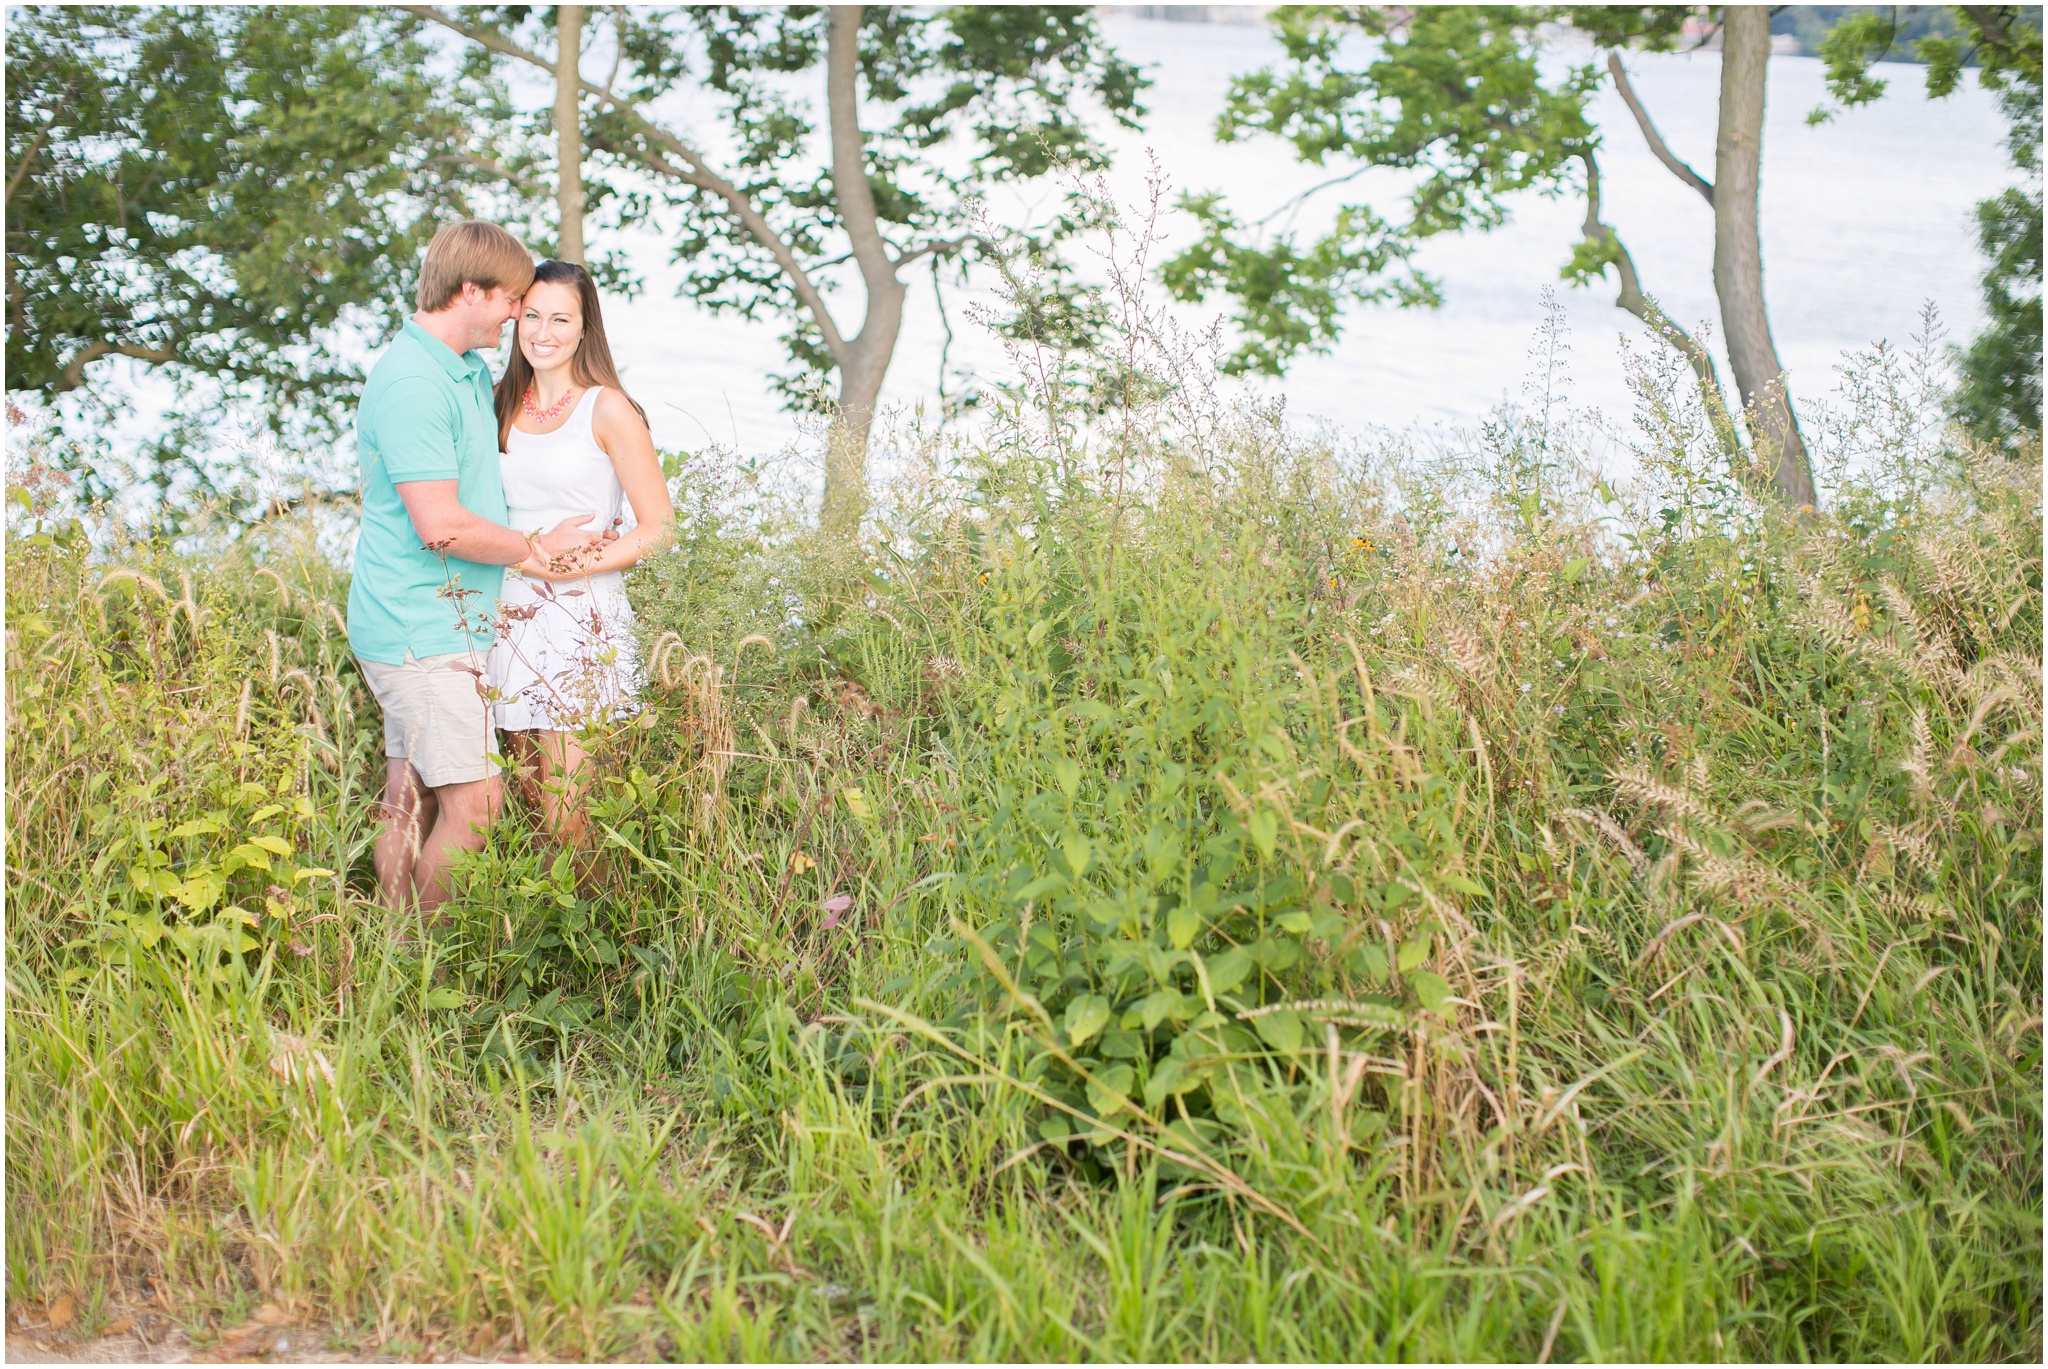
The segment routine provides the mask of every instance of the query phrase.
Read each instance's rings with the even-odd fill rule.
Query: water
[[[1884,66],[1892,87],[1880,102],[1811,128],[1803,118],[1824,96],[1816,58],[1778,56],[1771,60],[1761,195],[1766,286],[1777,345],[1796,400],[1807,404],[1831,390],[1844,354],[1883,339],[1906,342],[1930,301],[1958,341],[1981,326],[1973,206],[2009,183],[2002,119],[1992,98],[1970,81],[1947,101],[1927,101],[1919,67]],[[1511,223],[1491,234],[1437,239],[1420,250],[1417,263],[1444,282],[1445,307],[1434,311],[1355,307],[1332,354],[1300,357],[1284,380],[1253,387],[1286,394],[1291,414],[1350,427],[1469,422],[1520,391],[1546,285],[1560,290],[1571,331],[1571,399],[1619,420],[1630,410],[1619,340],[1653,348],[1638,322],[1613,307],[1614,285],[1568,291],[1557,276],[1581,230],[1582,199],[1515,199]],[[817,448],[765,381],[792,366],[779,344],[780,325],[714,317],[674,295],[679,273],[659,235],[638,232],[622,244],[647,285],[640,297],[607,304],[613,344],[629,387],[647,405],[660,446],[693,451],[717,441],[754,456]],[[1279,48],[1263,27],[1175,23],[1114,13],[1101,20],[1109,41],[1153,76],[1144,131],[1115,133],[1112,189],[1127,204],[1143,200],[1149,152],[1175,190],[1223,190],[1241,219],[1255,219],[1332,174],[1299,164],[1277,139],[1219,146],[1211,134],[1231,77],[1276,60]],[[1618,97],[1603,85],[1594,110],[1602,130],[1603,214],[1632,252],[1647,290],[1687,327],[1718,317],[1711,284],[1712,211],[1652,157]],[[1636,86],[1675,153],[1711,177],[1719,78],[1718,53],[1632,57]],[[919,263],[884,403],[908,412],[936,397],[943,332],[928,274]],[[948,289],[953,367],[1007,378],[1002,350],[965,315],[977,292]],[[123,361],[138,407],[116,428],[116,446],[139,449],[155,436],[172,387]],[[1297,218],[1304,235],[1322,228],[1344,195],[1365,193],[1389,217],[1398,214],[1399,174],[1377,172],[1308,202]],[[716,110],[686,87],[661,108],[662,117],[716,145]],[[997,216],[1048,210],[1055,192],[1043,186],[991,205]],[[1194,235],[1187,216],[1168,213],[1162,256]],[[552,90],[513,72],[522,99],[544,108]],[[1225,311],[1219,303],[1177,312],[1197,326]],[[1554,68],[1592,54],[1560,49],[1546,58]],[[853,288],[835,296],[843,310],[859,298]],[[814,76],[795,90],[815,100]]]
[[[1921,68],[1885,66],[1892,87],[1880,102],[1811,128],[1803,118],[1824,96],[1818,59],[1781,56],[1771,60],[1762,188],[1763,253],[1773,329],[1794,397],[1808,401],[1832,390],[1844,352],[1912,336],[1924,303],[1933,303],[1956,340],[1981,326],[1973,206],[2009,182],[2002,120],[1991,96],[1970,83],[1945,102],[1925,99]],[[1580,231],[1582,199],[1517,198],[1511,223],[1494,233],[1436,240],[1420,251],[1418,264],[1444,281],[1445,307],[1435,311],[1354,307],[1332,355],[1301,358],[1278,385],[1294,414],[1350,426],[1470,421],[1519,389],[1546,285],[1560,290],[1572,332],[1573,400],[1620,418],[1630,409],[1618,340],[1649,346],[1640,324],[1614,307],[1614,285],[1568,291],[1557,275]],[[1175,189],[1224,191],[1242,219],[1256,218],[1332,173],[1299,165],[1276,139],[1219,146],[1211,136],[1230,78],[1276,59],[1279,50],[1263,28],[1175,23],[1113,14],[1102,21],[1109,40],[1153,75],[1145,130],[1117,136],[1112,184],[1125,202],[1142,200],[1148,148]],[[630,256],[649,284],[643,296],[607,310],[628,384],[649,406],[661,444],[692,450],[714,439],[759,454],[801,443],[797,420],[781,410],[762,377],[789,368],[773,325],[712,318],[672,296],[678,274],[656,236],[633,238]],[[1718,317],[1711,284],[1712,210],[1653,159],[1619,98],[1603,85],[1595,110],[1602,131],[1603,215],[1633,254],[1646,289],[1686,326]],[[1673,151],[1711,179],[1719,78],[1718,53],[1634,56],[1629,65],[1639,92]],[[919,268],[884,402],[910,409],[935,397],[942,333],[928,274]],[[954,365],[1002,375],[1001,350],[963,317],[967,295],[948,290]],[[1377,173],[1312,201],[1299,218],[1303,229],[1319,229],[1343,196],[1369,187],[1382,213],[1393,215],[1399,179]],[[1162,223],[1172,249],[1194,235],[1184,215]],[[1196,323],[1224,311],[1219,304],[1180,312]],[[1588,59],[1584,50],[1552,53],[1551,62]],[[838,296],[851,309],[858,291]]]

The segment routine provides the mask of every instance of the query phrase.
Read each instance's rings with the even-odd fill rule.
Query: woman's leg
[[[537,733],[531,730],[505,730],[500,733],[506,758],[512,762],[511,773],[522,800],[535,811],[543,809],[543,794],[541,780],[543,761],[535,741]]]
[[[578,849],[586,843],[588,823],[582,804],[589,783],[588,756],[571,731],[538,730],[516,734],[521,751],[518,757],[523,783],[530,801],[542,810],[549,832],[564,845]]]

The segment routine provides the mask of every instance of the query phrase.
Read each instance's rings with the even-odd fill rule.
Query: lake
[[[1925,98],[1922,68],[1887,64],[1885,98],[1814,127],[1804,117],[1824,96],[1818,59],[1778,55],[1771,60],[1761,197],[1766,285],[1775,337],[1795,398],[1806,402],[1832,389],[1843,354],[1882,339],[1905,343],[1930,300],[1957,341],[1981,326],[1973,206],[2011,180],[1995,101],[1970,80],[1945,102]],[[1647,340],[1639,323],[1613,306],[1614,286],[1569,291],[1558,278],[1584,216],[1582,199],[1519,198],[1510,224],[1492,233],[1430,242],[1417,261],[1444,282],[1445,306],[1434,311],[1355,307],[1332,354],[1301,359],[1282,382],[1256,387],[1286,393],[1291,413],[1351,427],[1470,421],[1519,389],[1546,285],[1558,289],[1570,323],[1574,401],[1620,418],[1630,409],[1618,340]],[[1142,200],[1148,148],[1175,190],[1223,190],[1242,218],[1255,218],[1333,173],[1299,165],[1276,139],[1217,145],[1212,130],[1231,77],[1275,60],[1279,49],[1263,27],[1171,22],[1112,13],[1102,20],[1107,37],[1154,78],[1144,132],[1118,135],[1111,184],[1126,203]],[[799,441],[798,425],[763,385],[764,374],[789,369],[774,326],[709,316],[673,294],[676,272],[659,237],[630,239],[630,257],[649,282],[643,295],[608,312],[628,384],[649,406],[661,444],[695,450],[710,440],[762,455]],[[1653,159],[1619,98],[1604,84],[1595,108],[1603,136],[1604,215],[1634,256],[1646,289],[1686,326],[1717,317],[1711,282],[1712,210]],[[1639,92],[1675,153],[1712,179],[1719,54],[1635,55],[1628,63]],[[935,397],[943,332],[927,272],[913,270],[909,313],[884,402],[908,410]],[[954,364],[997,375],[1006,368],[999,348],[964,317],[971,293],[948,289]],[[1309,202],[1300,224],[1319,229],[1342,196],[1370,187],[1374,205],[1393,217],[1400,179],[1380,172]],[[1193,236],[1185,215],[1164,222],[1168,250]],[[1178,311],[1194,323],[1221,313],[1221,306]],[[1588,60],[1584,49],[1552,52],[1551,63]]]

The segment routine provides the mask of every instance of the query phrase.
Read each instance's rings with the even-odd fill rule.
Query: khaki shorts
[[[428,788],[479,781],[498,773],[488,754],[495,749],[488,704],[479,691],[480,680],[469,668],[482,663],[469,652],[417,658],[409,653],[401,666],[356,660],[383,713],[387,758],[407,760]]]

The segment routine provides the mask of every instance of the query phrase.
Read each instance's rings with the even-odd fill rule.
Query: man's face
[[[474,327],[470,350],[493,349],[500,345],[504,325],[518,315],[522,296],[499,286],[485,292],[470,282],[463,286],[463,303]]]

